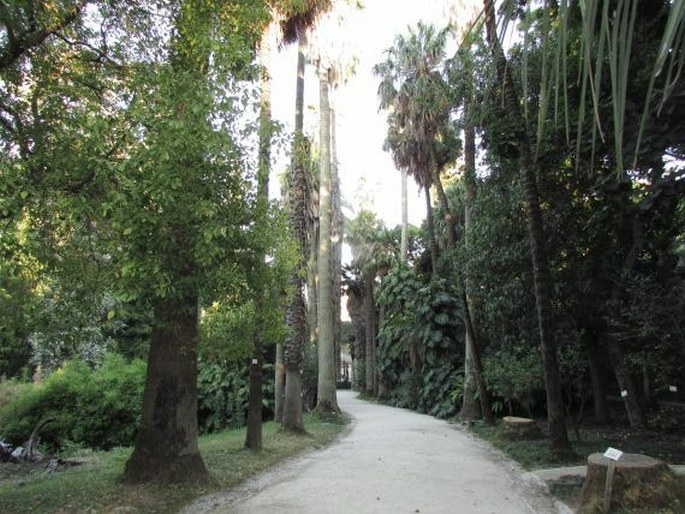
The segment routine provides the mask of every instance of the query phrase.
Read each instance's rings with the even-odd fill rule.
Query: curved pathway
[[[519,467],[455,425],[410,411],[375,404],[355,399],[356,392],[338,391],[339,406],[354,418],[351,430],[331,446],[292,460],[228,493],[204,498],[187,507],[185,513],[315,513],[319,514],[400,513],[504,513],[508,514],[570,512],[546,493],[541,481],[532,474],[523,472]]]

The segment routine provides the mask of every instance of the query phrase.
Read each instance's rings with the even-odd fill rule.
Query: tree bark
[[[158,300],[155,308],[143,401],[141,425],[137,434],[134,451],[125,466],[124,479],[125,483],[139,483],[152,482],[171,483],[206,482],[209,477],[197,446],[197,355],[198,303],[196,295],[179,299],[169,298]]]
[[[400,256],[400,262],[405,263],[407,262],[408,254],[408,197],[407,170],[403,167],[401,170],[401,233]]]
[[[254,326],[252,358],[250,364],[248,409],[245,447],[253,451],[261,451],[262,446],[263,367],[264,352],[261,333],[263,324],[261,321],[262,313],[266,307],[265,302],[265,285],[262,278],[265,273],[265,249],[256,249],[253,284],[256,319]],[[256,201],[256,217],[258,223],[266,224],[268,214],[271,130],[271,96],[269,70],[271,54],[271,24],[261,37],[258,49],[258,59],[261,67],[260,82],[260,107],[258,167]]]
[[[317,344],[318,356],[318,378],[316,410],[320,412],[339,412],[336,393],[334,344],[333,335],[333,309],[331,263],[331,216],[332,212],[331,197],[330,127],[331,123],[328,95],[329,83],[329,68],[320,61],[319,67],[320,101],[320,166],[319,189],[319,229],[318,260],[317,265],[319,284],[317,310],[318,340]]]
[[[294,292],[286,311],[286,319],[290,332],[284,344],[285,384],[282,424],[289,431],[304,432],[302,409],[302,368],[304,347],[307,336],[306,307],[304,296],[304,285],[303,272],[305,267],[307,252],[307,240],[306,229],[307,205],[306,200],[307,180],[304,162],[306,147],[303,134],[304,82],[305,61],[304,54],[307,44],[306,32],[298,34],[298,49],[295,115],[295,136],[292,161],[289,197],[289,219],[293,236],[298,243],[300,263],[292,270],[291,283]]]
[[[437,265],[438,253],[438,247],[435,232],[433,214],[433,210],[429,187],[425,186],[426,219],[429,241],[429,247],[431,267],[431,274],[436,274],[438,269]]]
[[[339,169],[337,155],[336,126],[336,112],[333,101],[331,103],[330,115],[331,121],[331,189],[332,223],[331,227],[332,257],[331,269],[332,273],[333,327],[333,333],[336,381],[341,380],[341,348],[342,330],[341,311],[342,249],[344,226],[344,218],[341,207],[341,198]]]
[[[274,379],[275,383],[274,388],[275,401],[274,410],[274,417],[276,422],[281,422],[283,418],[283,408],[285,393],[285,375],[284,352],[283,343],[278,342],[276,348]]]
[[[519,106],[519,97],[514,88],[513,79],[496,32],[494,1],[484,0],[486,26],[488,42],[493,56],[503,97],[503,105],[511,121],[509,125],[518,153],[520,170],[526,198],[527,219],[533,269],[536,304],[545,382],[547,411],[550,436],[550,450],[556,454],[568,453],[570,449],[566,426],[556,345],[553,314],[551,307],[549,267],[545,244],[545,238],[536,177],[536,167],[532,153],[526,123]]]
[[[376,376],[375,371],[376,367],[375,356],[375,347],[376,319],[374,295],[374,286],[375,276],[371,273],[365,271],[363,279],[364,288],[363,297],[364,327],[365,351],[365,392],[374,396],[376,389]]]
[[[475,333],[477,324],[473,314],[470,292],[472,288],[468,272],[461,272],[466,276],[464,280],[465,306],[464,310],[470,314],[470,318],[466,324],[463,399],[460,417],[467,419],[475,419],[480,417],[481,409],[475,393],[478,389],[478,373],[482,373],[482,369],[476,370],[473,360],[473,348],[478,348]],[[466,193],[464,224],[464,243],[467,256],[470,248],[469,240],[472,220],[471,214],[476,198],[475,152],[475,129],[472,121],[471,107],[472,97],[467,99],[467,104],[464,115],[466,121],[464,132],[464,149],[465,167],[464,178]],[[467,329],[470,323],[471,330]]]
[[[600,364],[602,360],[600,353],[600,349],[595,341],[591,341],[588,350],[588,356],[590,375],[593,393],[594,415],[596,422],[602,424],[608,424],[609,420],[609,412],[605,395],[606,396]]]

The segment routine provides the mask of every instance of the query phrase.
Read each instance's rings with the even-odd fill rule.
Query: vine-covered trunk
[[[163,483],[202,482],[208,480],[208,474],[198,449],[197,402],[197,361],[198,303],[196,295],[178,299],[170,298],[158,300],[155,308],[143,401],[141,425],[137,434],[134,451],[125,466],[124,482],[131,483],[159,482]]]
[[[317,342],[318,358],[318,378],[316,410],[320,412],[339,412],[336,393],[334,343],[333,308],[331,266],[331,217],[332,213],[331,190],[330,129],[331,120],[328,97],[329,81],[329,69],[320,61],[319,66],[320,100],[320,166],[319,189],[319,237],[317,266],[319,283],[317,309],[318,338]]]
[[[306,33],[302,32],[298,36],[298,58],[297,65],[295,133],[288,200],[288,208],[289,220],[293,236],[298,244],[299,252],[299,264],[294,268],[290,279],[293,293],[286,311],[286,320],[289,330],[284,346],[285,383],[282,425],[289,430],[299,432],[304,431],[302,408],[302,370],[304,346],[307,334],[306,306],[304,296],[304,281],[303,274],[307,254],[306,213],[307,205],[306,200],[307,182],[305,166],[305,152],[306,146],[302,130],[303,126],[305,53],[307,45]]]
[[[487,39],[493,56],[502,93],[503,107],[509,118],[508,126],[518,153],[520,171],[525,194],[528,230],[531,252],[538,323],[545,381],[547,414],[550,434],[550,450],[556,454],[563,454],[571,451],[567,433],[554,328],[554,322],[550,296],[550,276],[536,174],[536,165],[533,156],[525,119],[519,106],[519,97],[514,88],[513,79],[496,32],[494,1],[484,0]]]

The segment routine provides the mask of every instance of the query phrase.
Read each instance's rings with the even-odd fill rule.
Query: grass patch
[[[560,460],[549,452],[547,439],[523,440],[512,440],[505,435],[503,426],[499,424],[492,427],[479,422],[470,427],[472,433],[490,442],[509,457],[518,462],[527,470],[586,464],[588,455],[597,452],[604,452],[610,446],[627,453],[640,453],[662,460],[669,464],[685,464],[685,440],[678,435],[658,433],[654,431],[612,427],[587,427],[580,430],[580,441],[571,440],[572,449],[576,457]]]
[[[0,512],[24,513],[85,512],[91,513],[108,512],[133,512],[142,513],[175,512],[194,499],[205,494],[228,489],[287,458],[304,451],[322,447],[331,442],[345,427],[342,421],[323,420],[309,414],[305,418],[307,434],[298,435],[283,431],[275,421],[264,424],[263,432],[264,450],[256,454],[244,449],[245,429],[225,431],[200,438],[200,452],[215,482],[210,486],[180,486],[166,487],[156,484],[137,486],[124,485],[120,481],[124,465],[132,449],[118,449],[106,452],[83,452],[72,457],[83,464],[50,474],[46,473],[44,465],[39,467],[5,464],[0,471]]]
[[[470,431],[474,434],[490,443],[527,470],[586,465],[588,455],[598,452],[602,453],[610,446],[628,453],[639,453],[660,459],[669,464],[685,464],[685,441],[681,436],[674,434],[666,434],[649,430],[634,430],[629,428],[607,427],[585,427],[580,430],[580,441],[575,440],[570,443],[575,457],[559,461],[549,450],[547,438],[532,440],[512,440],[508,438],[501,423],[493,427],[480,422],[470,426]],[[550,491],[554,496],[574,509],[578,508],[580,493],[583,481],[575,477],[568,476],[548,483]],[[619,509],[611,512],[627,513],[646,512],[675,513],[685,512],[685,477],[677,477],[676,498],[667,508],[655,510],[633,510]]]

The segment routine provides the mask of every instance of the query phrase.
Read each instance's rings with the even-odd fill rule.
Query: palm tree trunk
[[[341,348],[342,330],[341,311],[342,249],[344,226],[344,217],[342,213],[339,169],[337,155],[336,126],[336,112],[332,97],[330,110],[331,124],[331,194],[332,216],[331,234],[332,238],[332,264],[331,262],[333,297],[333,333],[335,364],[335,373],[336,381],[341,380]]]
[[[408,255],[408,197],[407,170],[403,167],[401,170],[401,233],[400,256],[400,262],[406,263]]]
[[[365,353],[365,390],[367,394],[374,395],[376,390],[376,375],[375,371],[376,367],[375,354],[376,324],[376,311],[374,297],[374,286],[375,276],[370,272],[364,272],[363,277],[363,305],[364,327]]]
[[[433,208],[430,193],[430,189],[427,185],[425,188],[426,216],[426,221],[428,233],[431,268],[431,272],[434,276],[438,270],[437,264],[438,254],[438,247],[435,232],[433,214]]]
[[[305,166],[305,145],[303,133],[305,51],[307,44],[306,32],[299,33],[298,46],[295,128],[289,197],[289,214],[291,229],[299,247],[299,265],[294,268],[290,279],[294,292],[286,311],[286,319],[290,332],[284,345],[285,383],[282,425],[289,431],[304,432],[302,409],[302,370],[304,346],[307,335],[306,308],[304,296],[304,281],[301,275],[306,262],[307,248],[306,223],[306,198],[307,182]]]
[[[474,366],[474,354],[480,350],[476,333],[477,322],[474,318],[470,293],[472,289],[469,274],[465,272],[464,287],[464,311],[470,315],[466,325],[465,346],[464,381],[463,399],[460,416],[465,419],[474,419],[480,417],[481,410],[475,394],[478,389],[479,380],[483,381],[483,377],[477,377],[482,371],[479,366]],[[464,117],[466,121],[464,132],[464,147],[465,169],[464,178],[466,193],[464,224],[464,242],[467,256],[470,248],[469,240],[472,220],[471,216],[476,198],[475,153],[475,128],[472,120],[471,105],[473,98],[468,98]]]
[[[536,176],[536,170],[525,120],[520,109],[518,95],[514,88],[513,79],[496,32],[494,1],[484,0],[486,26],[488,42],[495,64],[502,91],[504,108],[510,118],[509,126],[517,143],[519,154],[519,163],[526,200],[528,228],[533,268],[535,294],[546,390],[547,411],[550,434],[550,450],[557,455],[567,453],[571,450],[566,427],[554,328],[554,322],[550,298],[550,278],[543,225]]]
[[[329,69],[320,61],[319,66],[320,100],[320,147],[319,208],[319,220],[320,234],[318,248],[318,269],[319,286],[317,307],[318,343],[318,381],[316,410],[320,412],[339,412],[336,393],[333,329],[333,309],[331,267],[331,173],[330,150],[330,130],[331,120],[328,96],[329,82]]]

